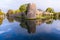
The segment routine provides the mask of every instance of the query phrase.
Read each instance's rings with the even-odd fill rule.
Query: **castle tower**
[[[28,4],[28,6],[27,11],[28,9],[27,14],[27,18],[29,19],[36,18],[36,4],[32,3]]]

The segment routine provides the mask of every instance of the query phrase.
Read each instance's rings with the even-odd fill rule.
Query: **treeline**
[[[7,13],[5,14],[15,14],[23,12],[26,13],[27,12],[27,8],[28,4],[24,4],[22,5],[16,10],[9,9]],[[53,8],[48,7],[45,11],[48,12],[53,13],[55,15],[58,13],[60,16],[60,12],[55,12]],[[4,14],[4,11],[3,13],[1,8],[0,11],[0,15],[3,14]]]

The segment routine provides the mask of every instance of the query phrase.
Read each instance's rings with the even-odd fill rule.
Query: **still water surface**
[[[31,20],[24,20],[16,18],[12,19],[14,18],[6,18],[4,19],[0,18],[0,40],[60,40],[60,20],[59,19],[53,20],[55,19],[48,19],[42,20],[44,19]]]

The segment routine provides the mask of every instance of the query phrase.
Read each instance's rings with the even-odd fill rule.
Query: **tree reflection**
[[[49,21],[47,21],[46,24],[52,24],[53,21],[51,20]]]
[[[0,26],[3,22],[3,19],[5,18],[0,18]]]
[[[14,19],[11,17],[9,17],[7,16],[8,21],[10,22],[14,22]]]

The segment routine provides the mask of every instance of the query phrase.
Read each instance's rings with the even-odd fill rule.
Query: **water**
[[[51,19],[53,18],[49,19],[44,19],[30,20],[25,20],[17,18],[12,19],[14,18],[4,18],[6,19],[0,18],[0,40],[60,40],[60,20],[58,19]]]

